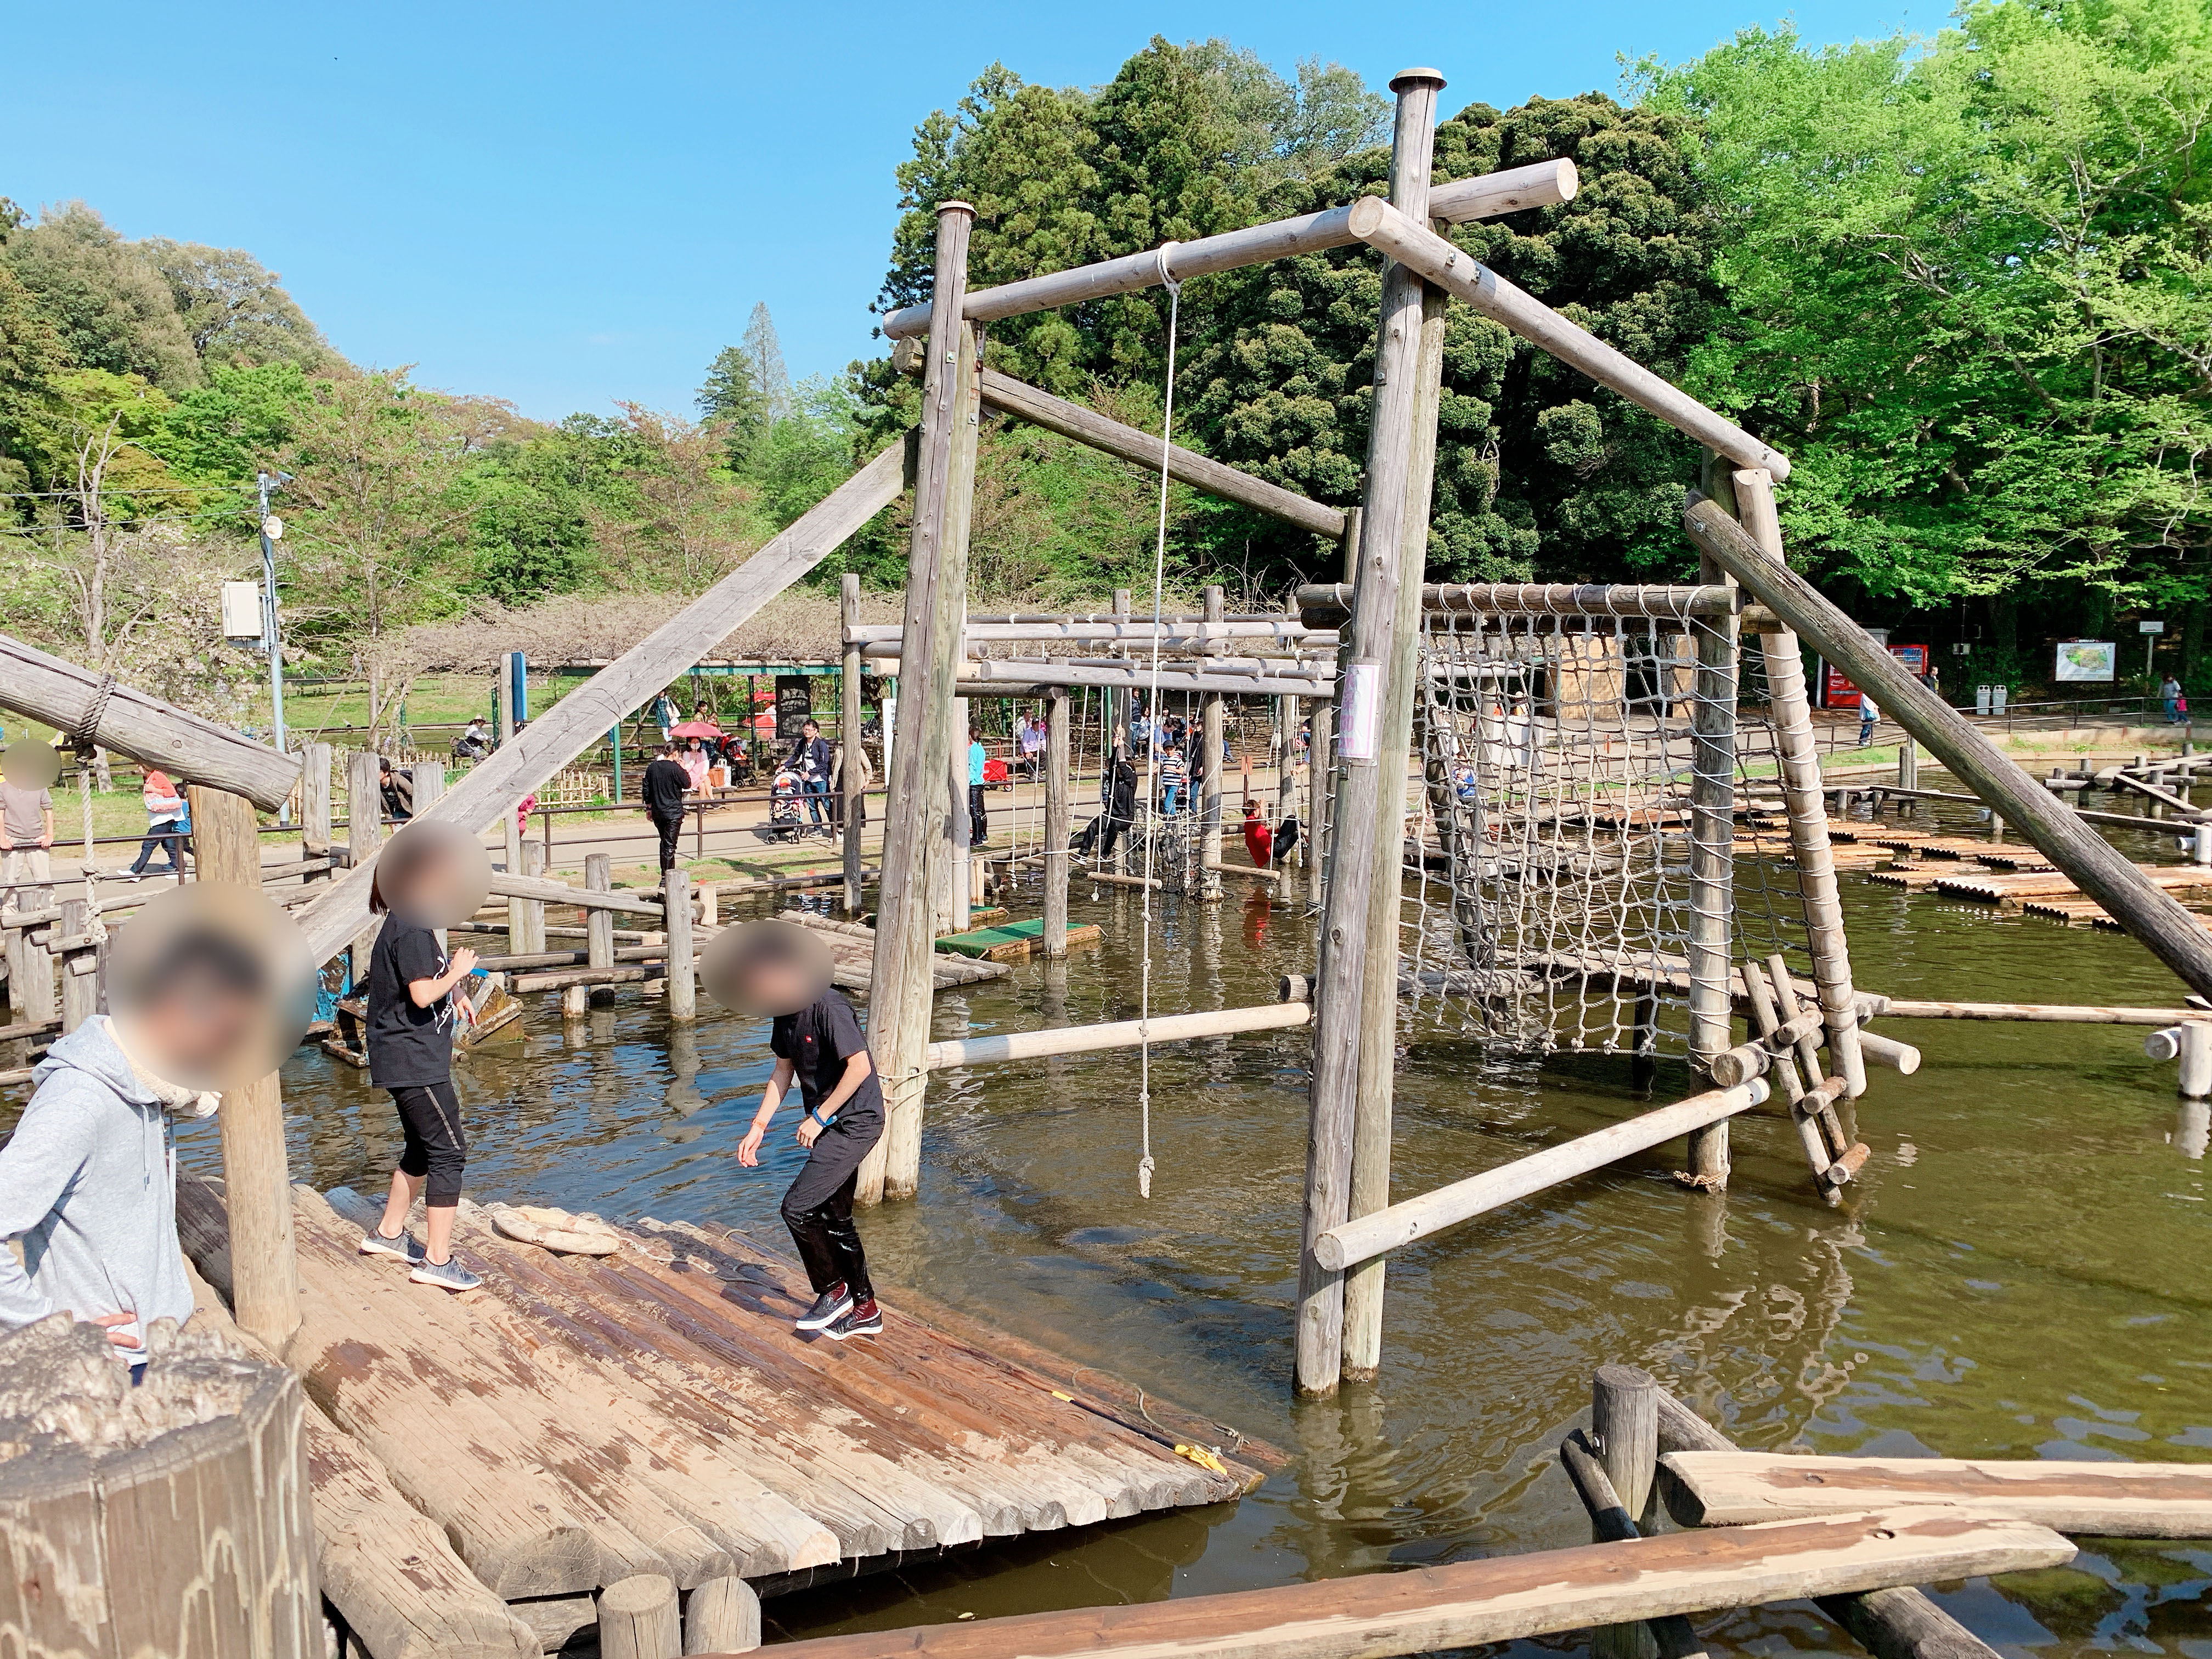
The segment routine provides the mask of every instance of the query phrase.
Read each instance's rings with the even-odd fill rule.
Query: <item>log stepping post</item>
[[[688,872],[678,867],[663,873],[662,892],[665,922],[666,975],[668,1013],[672,1020],[685,1022],[696,1019],[697,994],[691,882]],[[611,929],[612,913],[607,915]]]
[[[1070,769],[1070,701],[1066,689],[1053,689],[1046,696],[1045,797],[1043,836],[1044,882],[1041,953],[1049,959],[1066,957],[1072,808]]]
[[[59,977],[60,1029],[64,1035],[77,1029],[98,1011],[100,948],[90,936],[91,909],[85,898],[62,900],[53,928],[54,957]]]
[[[954,200],[938,208],[933,307],[924,369],[923,410],[900,656],[902,689],[890,769],[868,1022],[871,1054],[886,1098],[886,1133],[862,1165],[856,1196],[862,1204],[912,1196],[918,1186],[926,1073],[921,1060],[928,1036],[933,993],[933,878],[944,854],[950,715],[962,640],[969,518],[980,408],[975,335],[959,318],[965,298],[968,246],[975,209]]]
[[[1218,691],[1208,691],[1201,701],[1201,737],[1206,769],[1201,787],[1198,830],[1197,896],[1202,902],[1218,903],[1224,890],[1220,872],[1224,794],[1226,779],[1224,699]],[[1226,617],[1225,593],[1221,586],[1209,585],[1204,591],[1205,617],[1209,623],[1218,623]]]
[[[233,1267],[232,1304],[239,1327],[272,1353],[282,1355],[301,1321],[301,1299],[294,1234],[294,1213],[279,1078],[275,1072],[224,1094],[219,1115]],[[242,797],[194,785],[188,790],[201,881],[240,887],[258,896],[260,883],[259,845],[254,805]],[[371,787],[367,800],[374,802],[374,756],[366,755]],[[357,824],[365,817],[356,796],[348,816]],[[366,981],[366,952],[357,956],[358,980]],[[365,813],[372,830],[376,821],[373,805]]]
[[[672,1579],[659,1574],[635,1574],[605,1588],[598,1600],[598,1623],[600,1659],[680,1659],[683,1653],[677,1589]]]
[[[1594,1542],[1638,1538],[1649,1530],[1656,1512],[1653,1497],[1657,1464],[1657,1383],[1647,1372],[1634,1367],[1607,1364],[1593,1376],[1593,1426],[1589,1444],[1571,1437],[1561,1446],[1562,1462],[1591,1517]],[[1685,1659],[1703,1650],[1686,1620],[1678,1615],[1636,1624],[1603,1626],[1593,1632],[1592,1652],[1604,1659],[1632,1659],[1656,1654],[1662,1659]]]
[[[729,1577],[708,1581],[690,1590],[684,1599],[683,1654],[689,1656],[733,1654],[754,1650],[762,1645],[761,1604],[758,1595],[743,1578]]]
[[[1338,744],[1345,764],[1334,819],[1333,877],[1322,916],[1296,1334],[1295,1389],[1304,1396],[1332,1395],[1346,1364],[1345,1274],[1323,1267],[1314,1250],[1321,1235],[1350,1218],[1358,1139],[1382,1151],[1370,1160],[1364,1193],[1387,1204],[1390,1050],[1366,1042],[1368,957],[1380,954],[1394,1023],[1405,771],[1410,727],[1410,677],[1402,727],[1389,726],[1390,675],[1414,641],[1401,627],[1406,588],[1418,623],[1420,580],[1404,580],[1407,547],[1425,544],[1426,489],[1415,501],[1412,489],[1433,431],[1418,432],[1426,286],[1414,271],[1395,264],[1385,270],[1375,372],[1376,386],[1346,666],[1338,687],[1344,715]],[[1437,94],[1444,82],[1432,70],[1413,70],[1397,76],[1392,186],[1410,214],[1425,223]],[[1360,1333],[1379,1328],[1380,1281],[1362,1295]],[[1394,799],[1398,836],[1382,832]],[[1364,1347],[1353,1362],[1364,1375],[1370,1362]],[[1377,903],[1387,893],[1384,923],[1376,927]]]
[[[595,970],[611,969],[615,965],[614,912],[595,906],[586,911],[586,966]],[[597,852],[586,855],[585,885],[589,891],[605,893],[612,891],[611,855]],[[611,1003],[615,997],[611,985],[588,987],[588,995],[593,1002]]]

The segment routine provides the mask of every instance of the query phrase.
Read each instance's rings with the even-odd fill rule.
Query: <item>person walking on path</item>
[[[2170,672],[2160,685],[2158,694],[2163,703],[2167,721],[2171,724],[2182,723],[2183,690],[2179,684]]]
[[[453,992],[476,968],[477,954],[465,946],[447,957],[432,930],[409,917],[451,878],[450,852],[441,842],[394,839],[377,863],[369,903],[384,919],[370,956],[366,1042],[371,1084],[390,1091],[400,1120],[404,1145],[382,1218],[358,1242],[362,1253],[390,1255],[410,1265],[413,1281],[460,1292],[476,1288],[481,1280],[451,1256],[452,1241],[468,1148],[452,1078]],[[419,1243],[405,1230],[410,1209],[419,1195],[426,1201],[426,1241]]]
[[[668,744],[673,740],[673,727],[678,723],[680,712],[674,700],[664,690],[651,705],[648,715],[659,728],[662,744]]]
[[[1861,690],[1859,702],[1860,725],[1857,743],[1858,747],[1864,748],[1869,745],[1882,714],[1872,694]]]
[[[157,769],[149,769],[142,783],[142,803],[149,820],[148,829],[136,860],[126,872],[126,879],[137,880],[147,874],[149,860],[156,851],[162,851],[167,860],[167,870],[155,872],[181,878],[180,836],[190,831],[188,805],[168,775]]]
[[[677,866],[678,845],[685,815],[685,796],[690,785],[686,769],[677,763],[675,744],[671,741],[661,744],[653,760],[646,767],[641,781],[641,799],[659,836],[659,868],[664,874]]]
[[[44,910],[50,902],[52,890],[42,884],[51,878],[50,851],[55,837],[55,812],[49,787],[57,769],[53,755],[26,740],[9,747],[0,760],[0,835],[3,835],[6,854],[0,873],[6,891],[0,893],[0,912]]]
[[[805,1111],[795,1137],[809,1158],[781,1200],[781,1211],[817,1297],[794,1327],[837,1340],[881,1334],[883,1325],[853,1212],[860,1166],[884,1133],[884,1109],[880,1087],[858,1019],[847,997],[823,981],[806,943],[787,936],[801,931],[784,924],[763,924],[750,934],[734,976],[741,1004],[752,1010],[774,1012],[770,1044],[776,1063],[752,1123],[737,1151],[741,1165],[757,1168],[764,1137],[795,1079]]]
[[[989,836],[985,775],[988,756],[977,726],[971,723],[968,729],[968,801],[970,823],[970,847],[979,848],[985,844]]]
[[[811,825],[829,833],[825,816],[829,803],[832,756],[828,741],[822,736],[817,722],[811,717],[804,720],[802,732],[785,763],[784,769],[798,778],[809,811]]]

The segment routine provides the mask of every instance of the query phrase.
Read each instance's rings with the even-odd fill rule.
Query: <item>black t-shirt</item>
[[[372,951],[367,1000],[368,1016],[366,1042],[372,1085],[387,1088],[447,1082],[451,1074],[451,1043],[454,1014],[448,997],[424,1007],[416,1006],[407,988],[416,981],[437,978],[446,971],[447,961],[434,933],[386,915]]]
[[[805,1109],[811,1113],[842,1079],[848,1058],[866,1049],[866,1041],[852,1005],[840,991],[831,988],[817,1002],[794,1014],[776,1016],[772,1027],[771,1050],[776,1057],[793,1060]],[[878,1077],[872,1072],[836,1112],[832,1121],[882,1116],[883,1102]]]
[[[641,784],[641,797],[650,815],[660,817],[678,817],[684,811],[684,796],[690,786],[689,777],[681,765],[672,760],[656,758],[645,768]]]

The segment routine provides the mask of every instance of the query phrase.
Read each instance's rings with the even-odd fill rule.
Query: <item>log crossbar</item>
[[[1324,1266],[1336,1272],[1501,1206],[1751,1109],[1769,1097],[1765,1080],[1753,1078],[1739,1085],[1705,1092],[1340,1224],[1319,1235],[1314,1252]]]
[[[1691,617],[1721,617],[1735,611],[1735,596],[1727,586],[1659,586],[1547,584],[1425,584],[1422,589],[1422,609],[1427,613],[1675,619]],[[1303,584],[1296,592],[1301,611],[1350,613],[1352,596],[1351,584]]]
[[[1311,1008],[1304,1002],[1290,1002],[992,1036],[975,1037],[931,1043],[926,1050],[926,1065],[930,1070],[1137,1047],[1146,1042],[1158,1043],[1298,1027],[1310,1023]]]
[[[970,321],[992,320],[1154,287],[1170,277],[1176,282],[1274,259],[1352,245],[1362,238],[1351,228],[1352,205],[1182,243],[1172,243],[1121,258],[967,293],[961,315]],[[1437,216],[1456,222],[1510,213],[1571,199],[1579,185],[1573,163],[1554,160],[1434,187],[1431,205]],[[924,302],[891,313],[883,319],[883,333],[893,341],[921,337],[929,329],[932,306]]]
[[[969,646],[1002,643],[1124,643],[1148,647],[1157,638],[1164,647],[1212,648],[1230,641],[1267,640],[1307,649],[1334,651],[1340,641],[1337,629],[1304,627],[1285,616],[1265,619],[1234,618],[1212,623],[1164,618],[1157,628],[1149,617],[1129,618],[1068,617],[1007,622],[969,619],[963,629],[963,642]],[[901,636],[901,624],[857,624],[845,629],[844,644],[866,646],[897,643]]]

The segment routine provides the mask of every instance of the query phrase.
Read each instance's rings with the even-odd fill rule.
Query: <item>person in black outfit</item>
[[[852,1213],[860,1165],[883,1134],[884,1118],[882,1094],[857,1017],[843,993],[827,986],[811,999],[803,958],[767,931],[739,972],[748,1004],[771,1008],[804,1005],[774,1017],[770,1048],[777,1060],[754,1121],[737,1151],[741,1165],[757,1168],[763,1139],[795,1077],[805,1111],[796,1134],[809,1158],[781,1200],[781,1213],[798,1249],[817,1300],[794,1323],[799,1332],[818,1332],[835,1340],[880,1334],[884,1325]]]
[[[391,1092],[400,1118],[404,1144],[381,1219],[358,1243],[362,1253],[391,1255],[410,1265],[413,1280],[458,1291],[474,1289],[480,1280],[451,1256],[451,1242],[463,1183],[467,1145],[451,1076],[452,992],[476,968],[477,954],[464,947],[447,957],[432,930],[408,919],[425,896],[451,882],[442,844],[396,838],[378,863],[370,896],[370,909],[384,917],[370,956],[366,1042],[371,1083]],[[405,1231],[409,1211],[418,1195],[426,1200],[426,1243],[419,1243]]]
[[[676,867],[678,842],[684,819],[684,799],[690,780],[683,767],[675,761],[675,744],[670,742],[662,744],[641,775],[641,795],[649,818],[654,825],[659,838],[659,868],[664,873]]]
[[[830,745],[822,735],[817,723],[810,717],[804,722],[803,732],[787,757],[783,768],[799,779],[808,806],[811,827],[825,828],[825,811],[830,803],[830,789],[832,759]]]
[[[1117,748],[1109,763],[1101,782],[1102,813],[1074,839],[1074,849],[1087,858],[1103,830],[1103,840],[1098,852],[1102,860],[1111,860],[1121,837],[1129,830],[1135,817],[1138,775],[1134,764]]]
[[[379,785],[384,812],[386,817],[403,823],[412,819],[414,787],[411,775],[397,772],[389,759],[379,757]]]

